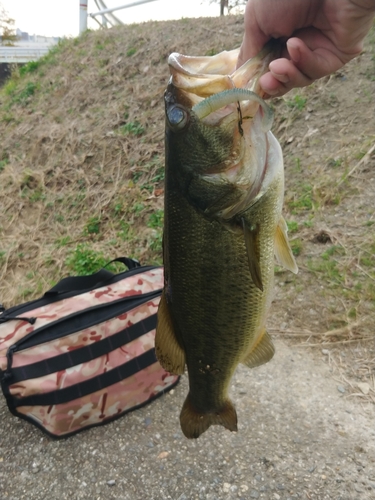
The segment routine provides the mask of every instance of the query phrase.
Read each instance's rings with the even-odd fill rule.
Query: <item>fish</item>
[[[269,44],[256,56],[236,70],[239,49],[205,57],[194,57],[173,53],[168,60],[171,76],[165,92],[165,181],[163,242],[164,286],[158,310],[155,343],[156,356],[165,370],[178,375],[188,371],[189,391],[180,414],[180,423],[183,434],[188,438],[197,438],[212,425],[220,425],[231,431],[237,431],[237,412],[228,394],[233,374],[240,363],[252,368],[267,362],[274,356],[274,346],[266,328],[266,319],[273,299],[274,255],[287,270],[297,273],[298,269],[287,236],[287,226],[282,216],[284,188],[284,171],[281,147],[271,131],[273,112],[265,102],[259,79],[275,56],[275,45]]]

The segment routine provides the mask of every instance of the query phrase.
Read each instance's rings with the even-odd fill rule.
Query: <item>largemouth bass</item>
[[[221,425],[232,431],[237,431],[237,413],[227,394],[231,379],[239,362],[253,368],[269,361],[274,353],[274,346],[264,326],[272,298],[275,254],[284,266],[295,273],[297,269],[288,241],[286,225],[281,215],[284,188],[282,151],[271,131],[272,112],[264,101],[258,81],[272,58],[272,49],[268,47],[259,55],[235,71],[238,51],[224,52],[213,57],[190,57],[173,53],[169,58],[171,77],[165,95],[166,129],[166,146],[164,251],[165,285],[158,311],[156,338],[156,354],[162,366],[171,373],[182,374],[186,364],[189,378],[189,392],[180,415],[181,428],[187,438],[196,438],[212,425]]]

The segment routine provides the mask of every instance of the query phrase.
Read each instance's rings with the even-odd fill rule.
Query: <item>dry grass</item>
[[[230,17],[226,23],[218,19],[208,20],[213,32],[208,35],[207,25],[184,19],[178,23],[151,23],[106,31],[87,33],[83,37],[65,42],[31,71],[22,76],[15,74],[0,96],[0,150],[2,195],[1,202],[0,295],[6,306],[37,296],[62,276],[80,270],[90,272],[90,256],[100,263],[119,255],[134,255],[143,261],[160,262],[161,224],[149,222],[150,215],[162,207],[164,150],[163,93],[169,76],[166,61],[170,52],[178,49],[189,52],[195,43],[197,53],[218,52],[240,41],[242,20]],[[66,266],[67,260],[80,244],[82,265]],[[88,253],[81,245],[88,245],[92,253]],[[228,31],[231,35],[231,43],[225,35]],[[201,43],[196,44],[198,33]]]
[[[163,94],[168,78],[167,56],[174,51],[195,55],[207,55],[239,46],[243,35],[242,18],[230,17],[143,24],[89,33],[80,38],[66,41],[33,68],[29,66],[23,75],[15,73],[12,80],[0,91],[0,212],[0,302],[7,306],[37,297],[67,274],[90,272],[117,256],[128,255],[137,257],[144,263],[161,262],[161,242],[163,197],[164,131]],[[369,371],[366,380],[372,379],[375,369],[374,323],[375,309],[375,217],[374,86],[375,34],[369,35],[364,54],[337,74],[274,102],[276,119],[274,130],[284,150],[286,177],[285,215],[290,228],[290,239],[301,271],[296,277],[278,269],[276,283],[277,293],[270,321],[272,332],[306,345],[351,347],[361,342],[366,346]]]

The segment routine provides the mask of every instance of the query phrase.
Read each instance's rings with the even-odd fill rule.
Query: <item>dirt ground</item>
[[[251,371],[242,366],[236,371],[230,393],[237,409],[239,421],[239,433],[231,433],[219,427],[211,428],[197,440],[186,440],[179,427],[179,412],[187,392],[187,377],[183,377],[177,388],[153,403],[106,426],[90,430],[63,441],[52,441],[30,425],[11,416],[0,399],[1,428],[0,433],[0,496],[1,500],[44,499],[197,500],[265,499],[270,500],[372,500],[375,495],[375,449],[374,408],[363,406],[337,389],[338,385],[324,360],[312,358],[309,353],[287,346],[283,341],[276,341],[276,356],[270,363]]]
[[[52,442],[35,429],[11,416],[0,398],[0,498],[138,498],[179,500],[244,498],[338,500],[375,498],[375,337],[374,333],[375,301],[375,28],[367,38],[363,54],[339,72],[308,87],[271,102],[275,109],[274,132],[284,151],[286,183],[284,213],[300,273],[295,276],[276,267],[276,291],[267,327],[277,343],[277,355],[271,363],[251,372],[241,367],[234,378],[232,392],[238,410],[240,425],[237,435],[214,427],[196,442],[186,441],[179,429],[178,415],[186,390],[186,378],[172,393],[143,409],[101,429],[90,430],[64,442]],[[243,19],[229,16],[223,19],[187,20],[139,25],[93,33],[63,43],[43,61],[17,75],[0,91],[0,212],[0,302],[8,306],[37,297],[65,275],[90,272],[118,255],[132,255],[144,263],[161,262],[161,243],[163,195],[163,93],[168,77],[167,57],[173,50],[191,55],[209,55],[241,45]]]

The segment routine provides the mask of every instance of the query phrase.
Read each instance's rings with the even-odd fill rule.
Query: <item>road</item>
[[[186,440],[179,427],[179,412],[187,391],[187,377],[171,392],[147,406],[103,427],[89,430],[63,441],[53,441],[31,425],[12,416],[6,408],[4,399],[0,398],[0,500],[41,499],[196,500],[266,499],[271,500],[369,500],[375,498],[375,412],[373,406],[362,406],[337,389],[337,384],[324,361],[297,347],[291,348],[281,341],[276,341],[276,356],[270,363],[251,371],[241,366],[234,376],[231,396],[236,405],[239,419],[239,433],[231,433],[220,427],[211,428],[197,440]]]

